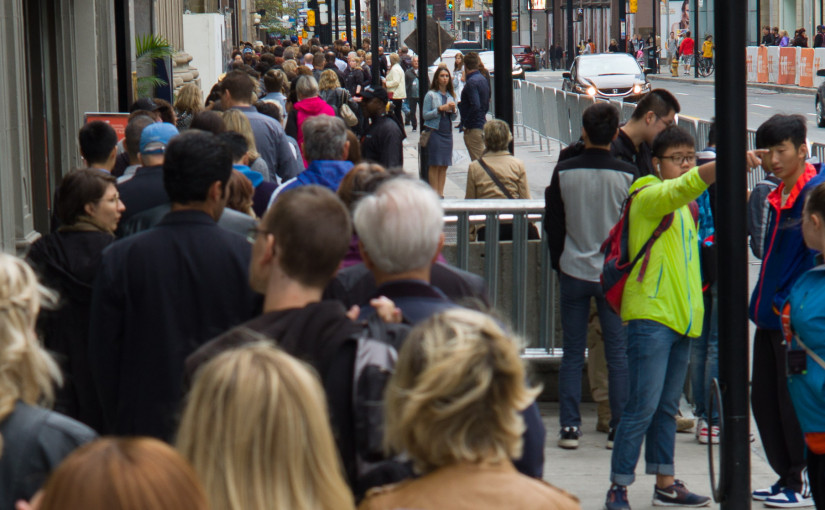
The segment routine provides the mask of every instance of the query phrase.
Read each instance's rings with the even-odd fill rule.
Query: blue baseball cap
[[[141,134],[139,149],[141,154],[163,154],[171,138],[179,134],[178,129],[173,125],[169,123],[154,123],[144,128]]]

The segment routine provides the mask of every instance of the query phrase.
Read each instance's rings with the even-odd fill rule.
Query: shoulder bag
[[[478,162],[487,174],[493,181],[496,185],[508,199],[515,199],[512,195],[495,174],[484,161],[483,158],[478,158]],[[528,226],[528,239],[539,239],[539,233],[535,223],[530,222]],[[508,229],[502,228],[500,234],[500,240],[512,240],[512,225],[509,225],[510,235],[504,235]],[[478,240],[484,240],[484,226],[478,229]],[[508,225],[503,225],[501,227],[504,227]]]

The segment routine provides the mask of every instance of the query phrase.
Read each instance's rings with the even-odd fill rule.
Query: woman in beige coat
[[[467,199],[531,199],[524,163],[509,152],[509,144],[512,138],[508,124],[503,121],[496,119],[487,122],[484,127],[483,134],[486,149],[482,157],[469,165],[465,197]],[[500,232],[500,240],[512,239],[512,224],[502,224]],[[479,241],[484,239],[484,227],[480,227],[477,232]],[[490,172],[497,178],[501,186],[491,177]]]

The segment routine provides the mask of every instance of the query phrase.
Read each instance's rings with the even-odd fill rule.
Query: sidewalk
[[[582,510],[594,510],[603,508],[605,495],[609,485],[611,451],[605,448],[607,434],[596,431],[596,404],[586,403],[581,405],[583,435],[578,450],[565,450],[557,447],[557,436],[559,429],[559,409],[557,403],[540,403],[539,407],[547,433],[544,477],[546,481],[579,497]],[[707,445],[699,445],[692,432],[677,434],[675,455],[676,477],[684,482],[695,493],[711,496]],[[628,490],[631,509],[637,510],[654,508],[651,501],[655,476],[645,474],[644,450],[636,469],[636,481]],[[751,444],[751,484],[754,489],[771,486],[778,479],[765,460],[759,437],[756,432],[756,441]],[[715,468],[718,476],[718,447],[714,447]],[[763,508],[760,503],[754,501],[753,508]],[[708,508],[720,508],[715,502]],[[751,420],[751,429],[755,432],[755,426]]]
[[[689,84],[696,84],[709,85],[715,83],[715,73],[708,77],[693,77],[693,69],[692,67],[689,76],[684,76],[683,67],[679,66],[679,77],[673,77],[670,73],[669,68],[666,72],[663,68],[661,74],[650,74],[646,77],[652,82],[660,81],[665,82],[675,82]],[[786,93],[802,94],[815,96],[818,89],[809,87],[802,87],[791,85],[782,85],[765,83],[747,82],[747,87]]]
[[[524,161],[532,198],[537,199],[543,198],[545,188],[549,185],[551,176],[560,151],[558,142],[551,142],[549,152],[547,143],[543,142],[540,147],[537,136],[534,141],[529,132],[526,141],[522,136],[521,128],[514,134],[515,156]],[[448,168],[444,194],[445,198],[456,199],[463,199],[465,195],[468,168],[470,163],[469,154],[464,144],[463,134],[453,129],[453,165]],[[407,138],[403,141],[404,169],[408,175],[419,176],[418,145],[420,131],[413,132],[410,126],[406,126]]]

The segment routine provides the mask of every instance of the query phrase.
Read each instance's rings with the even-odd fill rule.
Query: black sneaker
[[[582,432],[579,427],[573,426],[571,427],[563,427],[559,434],[558,446],[567,449],[576,449],[579,445],[579,439],[582,435]]]
[[[612,427],[609,430],[606,445],[606,449],[613,449],[615,437],[616,429]]]
[[[702,507],[707,506],[711,503],[711,498],[694,494],[687,489],[683,482],[675,480],[674,484],[664,489],[654,486],[654,493],[652,501],[653,506],[671,506],[694,507]]]

